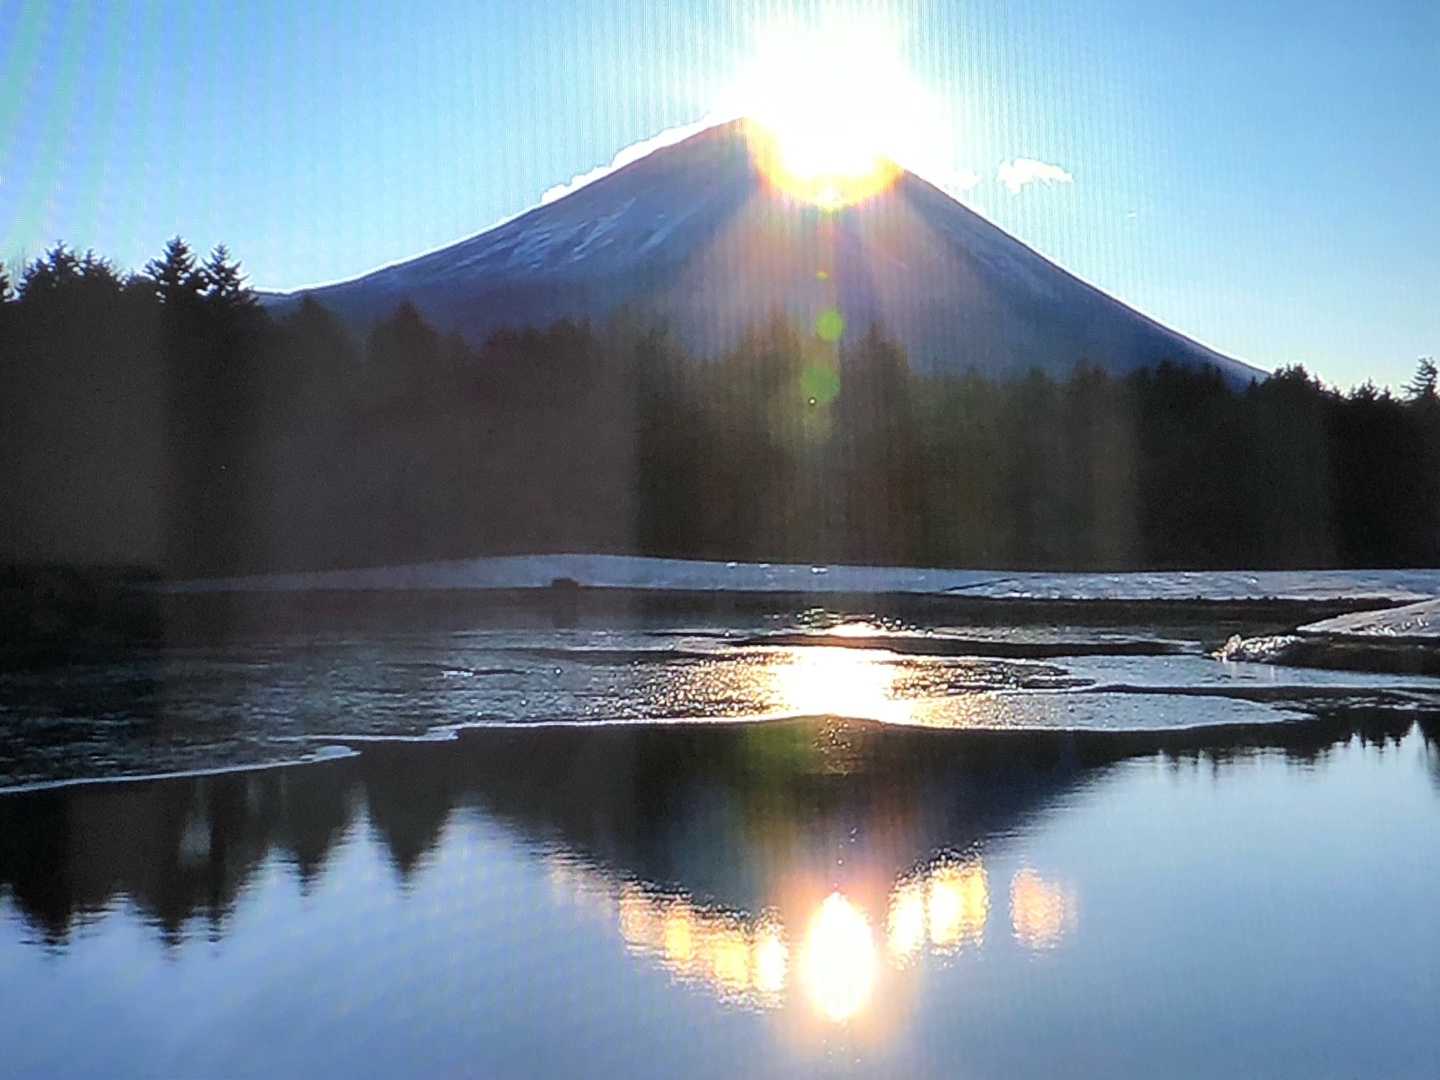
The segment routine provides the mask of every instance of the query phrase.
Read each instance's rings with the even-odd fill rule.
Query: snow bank
[[[1440,677],[1440,599],[1432,599],[1400,607],[1356,612],[1300,626],[1293,634],[1248,638],[1234,636],[1214,654],[1218,660],[1265,663],[1336,670],[1351,670]]]
[[[1299,633],[1310,635],[1322,635],[1396,640],[1415,639],[1440,645],[1440,599],[1433,599],[1401,607],[1375,611],[1357,612],[1309,624],[1300,628]]]
[[[1375,571],[1051,573],[699,561],[628,556],[563,554],[559,555],[490,557],[356,569],[261,575],[171,583],[163,588],[177,592],[256,592],[521,589],[545,587],[565,577],[583,586],[645,590],[885,594],[945,594],[992,599],[1031,600],[1188,601],[1280,600],[1317,601],[1359,597],[1402,602],[1440,597],[1440,570]]]

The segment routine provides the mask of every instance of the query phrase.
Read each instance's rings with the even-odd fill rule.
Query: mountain
[[[923,372],[978,370],[993,375],[1017,374],[1038,367],[1063,376],[1084,359],[1119,373],[1167,360],[1186,365],[1214,365],[1236,383],[1263,374],[1167,328],[1073,276],[913,173],[902,172],[887,190],[855,205],[832,211],[798,202],[773,189],[756,163],[747,122],[733,120],[654,152],[564,197],[447,248],[334,285],[304,291],[361,329],[410,299],[435,325],[479,341],[503,326],[546,325],[564,317],[602,319],[622,310],[662,318],[691,349],[711,353],[725,349],[747,328],[779,310],[809,327],[823,311],[838,310],[850,334],[877,323],[907,348],[912,366]],[[303,294],[267,294],[267,304],[283,311]]]

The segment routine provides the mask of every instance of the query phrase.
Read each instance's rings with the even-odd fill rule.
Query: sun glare
[[[873,650],[852,649],[836,646],[807,646],[793,650],[789,658],[776,663],[770,670],[776,709],[786,715],[839,716],[902,723],[907,718],[908,704],[894,697],[895,674],[894,655]]]
[[[830,210],[865,200],[889,187],[903,171],[901,164],[924,144],[930,113],[923,95],[901,61],[898,35],[890,27],[861,22],[812,30],[781,26],[764,35],[756,61],[740,83],[736,106],[749,119],[752,153],[769,182],[789,196]]]
[[[860,1013],[869,1000],[876,979],[878,964],[872,930],[864,913],[837,891],[831,894],[815,912],[808,927],[802,959],[801,974],[812,1002],[821,1015],[833,1022],[845,1021]]]

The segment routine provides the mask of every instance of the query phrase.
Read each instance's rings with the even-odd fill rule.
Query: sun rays
[[[733,110],[747,118],[753,155],[770,184],[791,197],[829,210],[861,202],[888,188],[903,172],[902,164],[923,154],[924,146],[935,139],[934,116],[928,99],[902,60],[899,35],[892,25],[863,18],[811,28],[781,23],[764,32],[755,59],[731,91]]]

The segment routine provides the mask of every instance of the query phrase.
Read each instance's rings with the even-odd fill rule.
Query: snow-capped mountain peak
[[[619,308],[653,311],[701,354],[722,351],[752,325],[779,309],[804,324],[824,310],[838,310],[853,332],[877,323],[906,347],[913,365],[927,371],[975,370],[1004,375],[1039,367],[1063,375],[1084,360],[1120,373],[1163,361],[1216,365],[1232,380],[1245,381],[1260,373],[1156,323],[1063,270],[920,177],[903,171],[889,188],[852,206],[829,210],[797,200],[770,184],[757,162],[747,121],[730,121],[656,150],[564,196],[447,248],[308,293],[361,328],[408,299],[441,328],[479,339],[505,326],[545,325],[562,317],[603,318]],[[267,298],[274,305],[291,304],[299,293]]]

